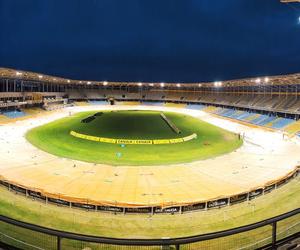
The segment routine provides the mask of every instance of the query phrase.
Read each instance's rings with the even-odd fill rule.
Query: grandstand
[[[263,126],[275,129],[283,129],[293,127],[292,132],[297,133],[297,126],[292,124],[300,118],[300,87],[299,83],[300,75],[297,74],[269,77],[257,84],[257,79],[246,79],[227,81],[222,82],[222,86],[215,86],[214,83],[188,83],[179,85],[164,83],[163,87],[158,83],[145,83],[141,86],[137,86],[137,83],[127,82],[111,82],[103,84],[103,82],[91,82],[65,79],[55,77],[43,75],[43,78],[39,78],[40,74],[29,72],[22,72],[22,79],[18,78],[20,85],[15,86],[16,75],[16,71],[12,69],[0,68],[1,75],[0,106],[3,114],[6,112],[14,116],[11,112],[21,108],[26,108],[34,106],[40,106],[48,110],[60,108],[69,103],[74,103],[75,105],[102,104],[106,104],[111,100],[115,100],[118,105],[139,105],[141,101],[145,105],[150,105],[182,108],[184,107],[201,110],[225,117],[251,123],[254,125]],[[27,87],[32,85],[36,91],[24,91],[23,85]],[[15,117],[24,113],[15,113]]]

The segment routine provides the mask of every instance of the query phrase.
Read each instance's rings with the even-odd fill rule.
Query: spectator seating
[[[206,107],[205,105],[199,104],[189,104],[185,107],[188,109],[196,110],[200,110]]]
[[[295,123],[295,120],[286,118],[281,118],[279,119],[275,122],[273,123],[272,128],[279,129],[281,129],[293,123],[294,121]]]
[[[186,107],[186,104],[182,103],[174,103],[168,102],[163,106],[169,107],[184,108]]]
[[[262,114],[254,113],[246,111],[241,111],[228,108],[220,108],[212,106],[208,106],[208,107],[201,109],[207,112],[213,113],[221,116],[230,118],[246,122],[252,124],[260,126],[263,126],[275,129],[283,129],[286,127],[290,128],[291,133],[295,133],[299,131],[300,131],[300,121],[296,122],[293,119],[278,117],[271,115]]]
[[[120,102],[122,103],[117,102],[117,104],[125,105],[134,106],[142,104],[138,101],[126,101],[124,102]]]
[[[300,120],[297,121],[288,125],[284,128],[285,131],[291,134],[298,133],[300,133]]]
[[[26,116],[27,114],[24,112],[19,110],[16,110],[12,111],[4,111],[3,114],[4,115],[9,118],[14,119]]]
[[[142,101],[143,106],[144,105],[157,106],[163,106],[164,104],[164,102],[154,102],[146,101]]]
[[[96,100],[92,100],[94,101],[89,101],[87,102],[91,105],[108,105],[109,103],[107,101],[103,100],[98,100],[100,101]]]
[[[76,101],[75,104],[77,106],[85,106],[90,105],[88,102],[84,101]]]

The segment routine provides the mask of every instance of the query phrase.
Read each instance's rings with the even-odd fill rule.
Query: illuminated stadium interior
[[[6,163],[1,172],[2,184],[11,189],[42,200],[69,206],[117,211],[122,212],[130,210],[151,213],[155,211],[178,212],[224,206],[249,199],[268,192],[291,180],[299,172],[299,149],[295,141],[299,138],[300,124],[297,120],[300,114],[298,93],[300,89],[298,74],[250,79],[245,79],[227,82],[187,84],[116,83],[68,80],[56,77],[45,76],[35,73],[15,71],[10,69],[2,69],[2,100],[3,113],[0,120],[5,124],[18,119],[23,120],[20,130],[20,136],[10,137],[9,144],[2,154]],[[122,166],[123,158],[116,156],[119,150],[137,160],[134,165],[138,164],[141,154],[140,165],[147,159],[156,146],[163,154],[175,147],[178,152],[185,152],[188,142],[180,144],[168,143],[165,150],[159,145],[141,145],[135,141],[138,145],[127,145],[127,149],[120,149],[120,144],[125,147],[126,142],[117,144],[110,152],[104,148],[114,146],[104,142],[86,141],[68,134],[73,128],[66,127],[66,138],[53,144],[55,155],[64,156],[60,143],[65,144],[69,138],[77,159],[83,146],[76,148],[74,140],[78,140],[84,144],[90,143],[84,156],[91,152],[95,161],[101,164],[101,160],[105,162],[105,155],[112,155],[107,165],[101,165],[106,171],[87,163],[50,156],[29,145],[21,135],[31,128],[45,123],[50,128],[35,135],[43,140],[35,140],[34,145],[48,152],[48,148],[51,143],[51,139],[60,136],[62,124],[56,132],[49,122],[65,116],[72,116],[77,113],[91,110],[99,111],[112,110],[133,110],[130,114],[138,110],[155,110],[163,112],[175,111],[180,114],[187,114],[230,131],[244,139],[244,146],[231,154],[202,161],[193,161],[182,165],[178,163],[171,168],[163,165],[145,168],[125,166],[131,161],[124,161],[125,167],[114,170],[109,164]],[[113,129],[118,130],[119,124],[125,118],[118,118],[114,124],[112,116],[107,128],[99,129],[104,135]],[[85,188],[86,178],[93,179],[103,179],[103,184],[96,185],[102,192],[96,191],[95,187]],[[11,133],[19,123],[2,128],[2,138]],[[261,160],[251,156],[255,150],[265,153]],[[23,168],[20,162],[32,162],[32,167]],[[97,118],[100,126],[109,112]],[[149,139],[151,132],[142,137],[142,129],[138,135],[142,139]],[[219,174],[228,176],[223,184],[219,178]],[[203,183],[210,186],[210,193],[202,188]],[[51,186],[56,177],[61,186]],[[20,149],[26,146],[27,148],[23,158]],[[119,131],[116,136],[124,139],[127,132],[123,132],[123,138]],[[48,174],[52,175],[50,183],[46,182]],[[47,172],[41,166],[47,162]],[[208,163],[210,167],[203,173],[203,169]],[[151,125],[151,120],[156,119],[150,117],[146,123]],[[84,112],[80,119],[90,116]],[[103,156],[97,155],[97,151],[105,152]],[[9,157],[13,154],[19,155],[16,159]],[[280,144],[289,153],[284,154]],[[200,139],[203,132],[199,131],[197,135]],[[176,133],[170,131],[166,138]],[[265,135],[264,141],[256,140]],[[111,113],[118,117],[123,113]],[[89,133],[89,129],[82,130],[85,134]],[[84,123],[80,126],[87,127],[89,123]],[[20,174],[29,178],[19,178]],[[190,198],[182,195],[187,192]],[[137,128],[145,126],[142,122]],[[192,131],[182,134],[188,136]],[[155,150],[156,157],[161,154]],[[60,164],[62,169],[55,170]],[[50,135],[44,138],[42,133]],[[105,190],[114,190],[113,194]],[[70,186],[69,182],[74,183],[74,187]],[[163,189],[168,184],[168,191]],[[147,157],[142,153],[148,151]],[[36,177],[30,176],[33,171]],[[90,176],[82,175],[82,171]],[[158,114],[156,120],[161,120]],[[67,124],[67,119],[61,123]],[[192,177],[193,183],[188,182]],[[98,145],[104,147],[96,149]]]
[[[300,127],[299,116],[300,74],[245,79],[223,82],[187,84],[149,83],[127,83],[78,81],[3,68],[1,72],[1,130],[0,136],[6,146],[1,148],[1,184],[3,188],[41,203],[85,211],[108,212],[116,214],[147,214],[157,216],[161,214],[183,214],[193,212],[203,212],[220,208],[232,207],[258,199],[267,199],[270,194],[298,178],[300,162]],[[199,152],[210,152],[218,147],[218,142],[209,137],[211,128],[221,138],[224,132],[228,133],[220,146],[225,152],[204,154],[200,160],[182,156],[191,156],[193,151],[190,144],[199,145]],[[195,133],[198,138],[187,141],[180,139]],[[195,125],[186,122],[184,117],[191,117]],[[160,145],[154,143],[153,138],[166,144]],[[144,141],[150,139],[150,145],[143,145]],[[182,143],[174,143],[175,138],[179,138]],[[174,149],[178,154],[173,155]]]
[[[145,21],[148,13],[131,23],[124,16],[126,5],[115,22],[105,20],[106,12],[100,22],[95,12],[103,3],[93,3],[95,10],[89,9],[92,17],[57,15],[61,28],[52,17],[50,23],[57,24],[50,29],[43,21],[50,19],[45,13],[51,12],[51,4],[42,4],[38,8],[48,7],[41,11],[39,37],[29,43],[20,39],[20,55],[15,54],[15,64],[7,59],[6,50],[12,55],[13,43],[9,32],[1,47],[0,54],[4,58],[0,67],[0,249],[81,249],[130,250],[267,249],[300,249],[300,73],[295,73],[297,38],[287,39],[299,25],[295,23],[284,29],[279,24],[287,13],[297,20],[299,1],[282,0],[272,4],[270,12],[274,11],[279,33],[290,42],[289,48],[280,47],[283,40],[263,36],[263,31],[270,28],[268,11],[262,23],[260,9],[254,16],[252,8],[261,6],[241,0],[240,4],[230,3],[212,8],[210,3],[200,2],[191,9],[176,4],[166,12],[166,19],[173,17],[168,23],[176,24],[176,29],[163,27],[159,49],[163,51],[159,57],[156,50],[146,50],[156,18],[148,20],[152,28],[136,28],[137,20]],[[186,19],[195,12],[203,16],[209,14],[210,25],[174,18],[188,9]],[[5,10],[1,20],[13,30],[14,24],[5,14],[11,12],[10,4],[0,0],[0,4]],[[102,22],[115,32],[107,37],[96,29]],[[21,58],[21,46],[30,45],[32,57]],[[81,31],[73,38],[64,27],[65,23]],[[243,15],[253,17],[253,22],[239,23]],[[220,58],[215,57],[215,50],[229,48],[224,55],[220,51]],[[142,44],[126,47],[127,42],[133,44],[131,35]],[[270,61],[264,53],[266,40],[268,42]],[[275,11],[283,6],[288,7],[282,16]],[[171,38],[167,46],[164,42],[164,31]],[[67,8],[86,8],[73,2]],[[201,54],[195,44],[203,40]],[[194,40],[184,36],[193,30]],[[150,57],[140,54],[140,50],[152,53]],[[229,13],[223,12],[229,5],[234,9]],[[138,30],[138,38],[128,31]],[[281,71],[283,57],[287,66]],[[45,60],[35,60],[40,53]],[[115,69],[123,59],[122,69]],[[212,21],[211,14],[221,17]],[[45,45],[43,35],[48,38],[52,36]],[[40,52],[38,43],[47,52]],[[31,19],[25,18],[25,25],[29,24]],[[29,66],[34,60],[38,67]],[[248,30],[254,39],[249,41]],[[159,39],[154,35],[153,45]],[[265,2],[261,8],[269,9]],[[154,32],[162,28],[157,24]],[[289,53],[295,54],[294,62]],[[169,56],[167,65],[163,59]],[[155,61],[155,67],[147,66]],[[251,56],[255,50],[255,61]],[[68,0],[60,2],[63,6]],[[16,31],[13,37],[19,37]]]

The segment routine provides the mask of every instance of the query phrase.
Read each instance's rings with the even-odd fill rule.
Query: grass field
[[[160,112],[152,111],[131,111],[105,112],[94,120],[88,123],[82,123],[81,120],[96,113],[95,112],[82,112],[66,118],[61,119],[33,129],[27,133],[26,138],[35,146],[45,151],[58,156],[90,162],[114,165],[152,165],[180,163],[206,159],[230,152],[241,146],[242,141],[238,139],[236,135],[220,128],[186,115],[170,112],[165,113],[170,120],[182,131],[179,135],[175,133],[160,116]],[[179,138],[190,135],[194,133],[198,135],[197,139],[186,142],[176,144],[160,145],[126,145],[124,148],[117,144],[113,144],[89,141],[71,136],[70,133],[71,130],[88,135],[111,138],[126,139],[168,139]]]
[[[281,214],[299,207],[300,196],[299,192],[300,186],[299,177],[282,187],[265,196],[260,197],[247,203],[243,203],[220,209],[216,209],[176,215],[156,215],[152,216],[146,215],[116,215],[108,213],[94,212],[87,212],[79,210],[59,207],[52,205],[46,205],[42,203],[28,199],[22,196],[16,195],[0,187],[0,214],[12,217],[21,220],[53,228],[80,233],[111,237],[134,238],[150,238],[173,237],[180,237],[211,232],[241,226]],[[249,245],[248,249],[253,249],[254,244],[262,244],[270,241],[271,231],[271,227],[269,226],[246,233],[208,242],[197,243],[181,248],[185,249],[236,249],[241,246]],[[34,245],[42,246],[46,249],[54,249],[55,243],[55,239],[41,235],[33,235],[30,231],[19,229],[0,223],[0,232],[4,232],[11,237],[16,238]],[[279,234],[279,238],[300,230],[300,215],[294,217],[278,223]],[[65,240],[65,249],[83,249],[85,245]],[[112,246],[103,245],[103,247],[91,249],[130,249],[128,248],[116,248]],[[15,242],[10,239],[6,239],[6,242]],[[145,248],[148,249],[161,249],[159,248]],[[25,247],[21,244],[17,245]],[[30,247],[26,249],[34,249]]]

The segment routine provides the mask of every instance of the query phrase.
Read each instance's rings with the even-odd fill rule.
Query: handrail
[[[0,215],[0,221],[13,225],[34,231],[58,237],[59,238],[64,238],[73,240],[77,240],[94,243],[99,243],[119,245],[143,246],[166,245],[178,245],[192,243],[207,240],[214,239],[231,235],[248,231],[265,226],[270,225],[274,226],[277,222],[290,217],[296,215],[300,213],[300,208],[291,211],[271,218],[267,219],[251,224],[231,229],[210,233],[205,234],[186,237],[175,238],[159,239],[137,239],[119,238],[101,237],[89,235],[80,234],[69,232],[57,230],[33,224],[21,221],[16,220],[2,215]]]

